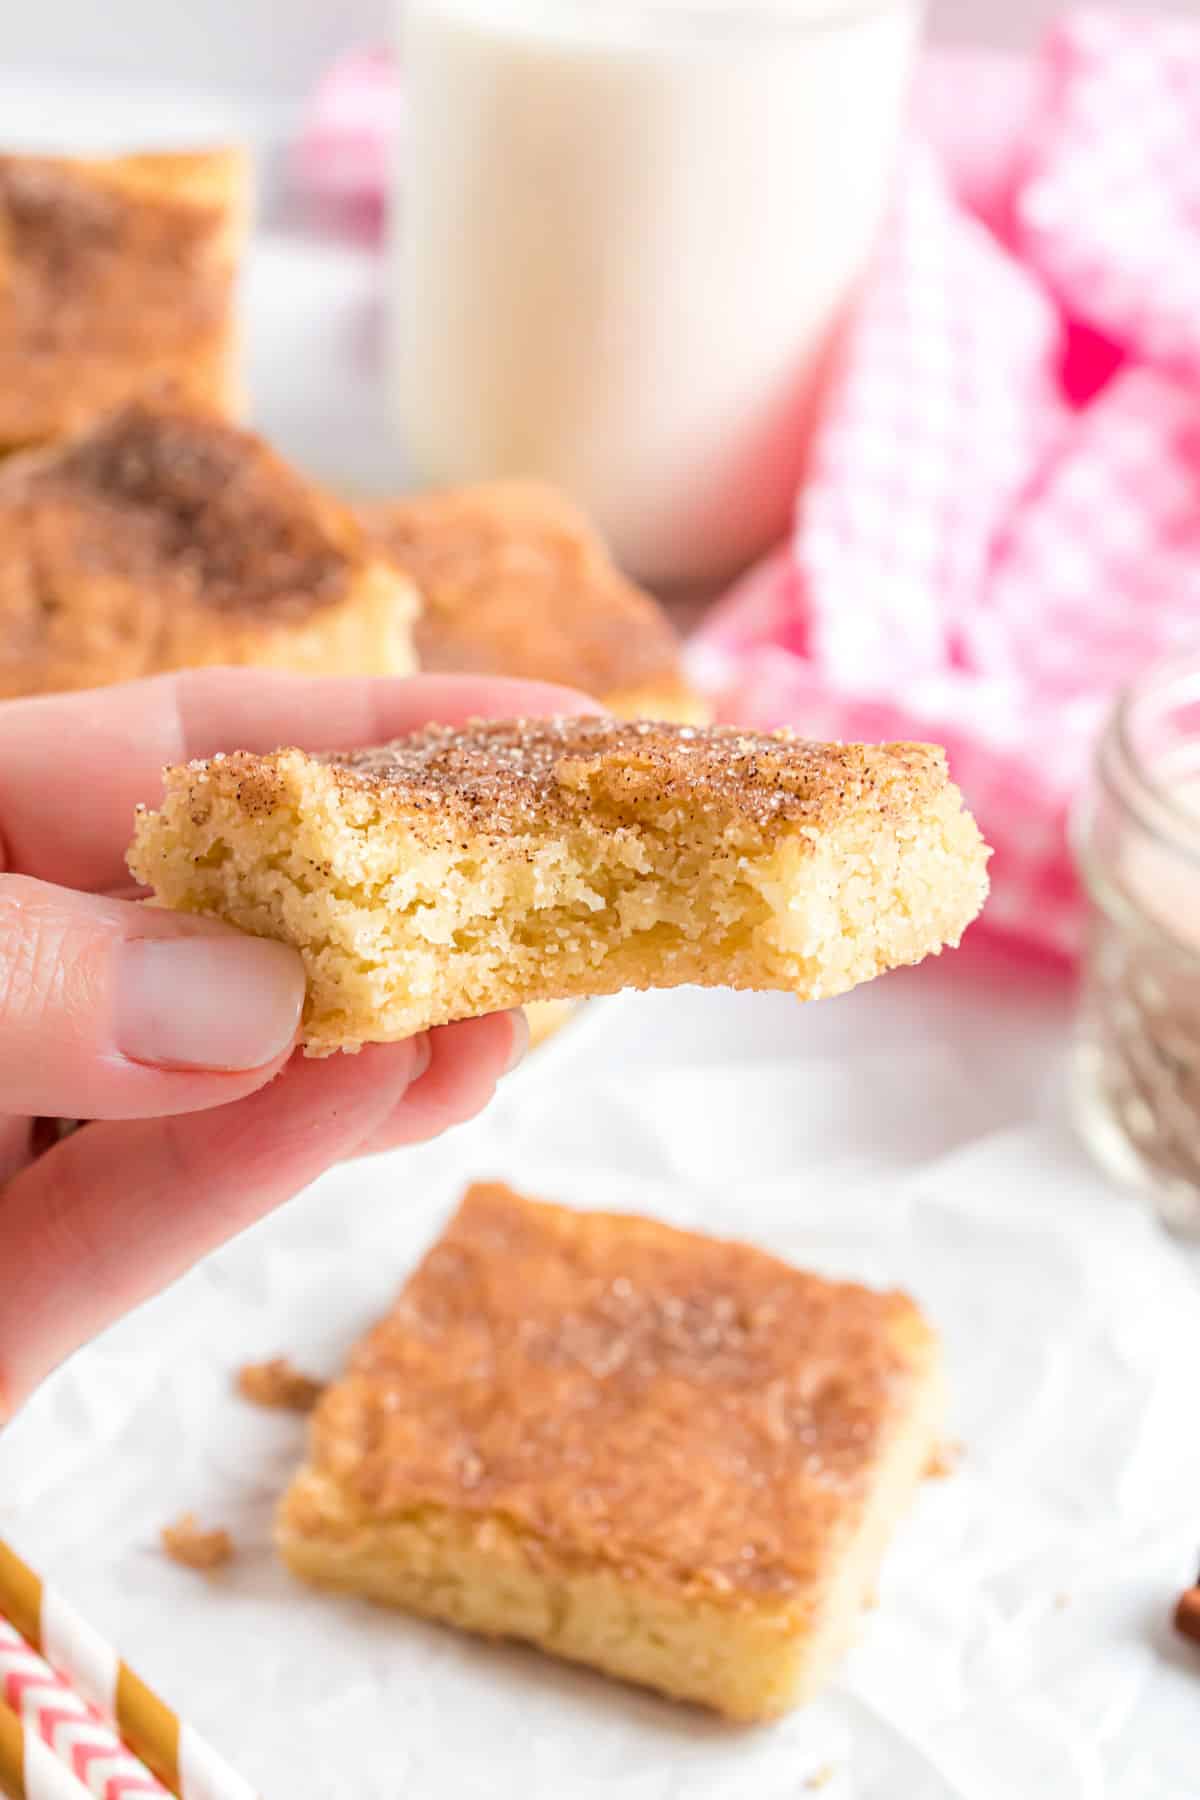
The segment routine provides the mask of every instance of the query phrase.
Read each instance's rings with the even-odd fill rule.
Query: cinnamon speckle
[[[381,802],[418,809],[451,806],[498,835],[526,828],[531,817],[569,814],[578,804],[602,804],[613,810],[673,802],[737,816],[762,827],[782,821],[819,821],[843,806],[850,791],[864,807],[879,809],[898,782],[911,803],[916,790],[931,794],[946,782],[944,754],[933,746],[907,744],[876,746],[813,744],[784,732],[762,736],[730,727],[697,728],[644,720],[620,721],[600,716],[471,723],[460,727],[436,727],[373,749],[332,753],[320,758],[346,783],[370,792]]]

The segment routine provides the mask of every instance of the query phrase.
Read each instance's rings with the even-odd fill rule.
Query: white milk
[[[868,259],[884,205],[917,28],[914,0],[652,1],[629,9],[618,0],[408,0],[403,51],[410,108],[398,237],[400,419],[414,474],[422,484],[447,484],[505,474],[538,474],[564,486],[595,515],[626,567],[656,583],[711,581],[728,574],[783,533],[799,476],[812,400],[840,316]]]

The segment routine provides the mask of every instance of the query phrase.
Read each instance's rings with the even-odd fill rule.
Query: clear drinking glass
[[[843,315],[869,259],[886,202],[920,18],[918,0],[403,0],[403,51],[408,109],[395,263],[396,403],[411,470],[423,486],[529,473],[559,483],[592,513],[628,569],[658,586],[719,580],[783,534],[799,480],[812,406]]]
[[[1200,1238],[1200,645],[1194,653],[1157,665],[1119,699],[1098,744],[1091,783],[1075,811],[1074,838],[1077,860],[1092,905],[1074,1060],[1074,1109],[1084,1138],[1107,1170],[1148,1194],[1171,1229]]]

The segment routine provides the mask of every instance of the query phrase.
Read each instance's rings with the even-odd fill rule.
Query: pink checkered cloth
[[[402,91],[396,59],[384,47],[352,49],[333,64],[315,91],[294,155],[299,188],[326,214],[372,240],[381,234],[390,184],[391,165],[402,114]]]
[[[907,157],[889,230],[817,430],[789,541],[720,603],[694,647],[695,668],[728,717],[761,727],[789,723],[816,737],[922,737],[947,744],[953,770],[995,850],[989,924],[1056,952],[1076,950],[1083,913],[1064,829],[1103,712],[1115,689],[1150,659],[1200,635],[1200,31],[1188,23],[1081,11],[1054,30],[984,158],[961,129],[971,98],[923,95],[943,153],[915,143]]]
[[[1113,690],[1149,659],[1200,633],[1200,30],[1185,22],[1087,11],[1070,16],[1049,36],[1034,67],[991,60],[934,59],[919,91],[919,132],[905,155],[893,215],[818,426],[789,541],[720,603],[692,647],[693,668],[727,718],[763,728],[788,723],[815,737],[922,737],[947,744],[953,769],[995,850],[990,925],[1059,953],[1077,948],[1082,910],[1064,833],[1067,808],[1085,770],[1097,725]],[[385,161],[379,119],[397,114],[398,71],[383,57],[346,62],[329,79],[304,147],[311,180],[370,216],[377,214]]]

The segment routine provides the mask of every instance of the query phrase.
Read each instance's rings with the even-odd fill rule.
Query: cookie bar
[[[634,1217],[576,1212],[527,1200],[499,1185],[478,1185],[314,1415],[309,1460],[283,1501],[276,1535],[295,1574],[490,1636],[524,1638],[547,1651],[747,1721],[774,1715],[814,1694],[854,1634],[889,1540],[935,1450],[942,1427],[943,1401],[938,1342],[911,1299],[805,1274],[760,1251]]]
[[[139,814],[129,867],[161,902],[296,945],[309,973],[304,1040],[316,1054],[398,1038],[439,1023],[536,1001],[690,983],[791,991],[804,999],[839,993],[876,974],[956,942],[985,899],[987,852],[936,747],[823,745],[779,735],[588,717],[435,727],[378,749],[320,756],[287,749],[266,756],[237,753],[168,770],[161,810]]]
[[[659,604],[617,572],[601,540],[581,511],[563,494],[536,481],[495,482],[364,506],[359,511],[377,542],[413,580],[422,597],[422,609],[414,636],[422,669],[489,674],[550,681],[582,689],[622,716],[702,723],[708,708],[683,675],[680,641]]]
[[[14,457],[0,469],[0,698],[108,684],[177,668],[215,664],[252,664],[312,673],[407,674],[413,667],[411,632],[417,597],[405,578],[372,550],[351,510],[304,479],[257,436],[208,414],[135,402],[63,445]]]

